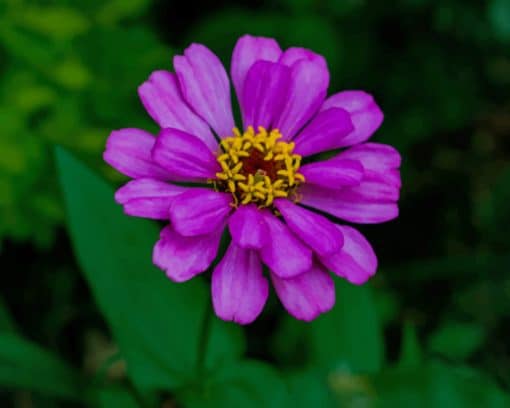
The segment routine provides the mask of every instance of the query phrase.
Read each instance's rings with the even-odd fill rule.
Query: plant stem
[[[211,301],[207,301],[202,322],[198,346],[197,360],[196,367],[198,376],[201,377],[203,376],[205,369],[205,360],[208,344],[213,314],[212,311]]]

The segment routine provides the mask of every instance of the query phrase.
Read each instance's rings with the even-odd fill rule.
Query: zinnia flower
[[[167,221],[153,252],[153,262],[175,282],[184,282],[207,270],[216,257],[222,237],[232,237],[227,250],[212,272],[212,300],[215,312],[220,318],[243,324],[251,323],[261,312],[268,296],[269,277],[282,304],[296,318],[309,321],[332,308],[335,301],[335,288],[330,272],[355,284],[365,283],[376,272],[377,260],[371,245],[356,229],[330,221],[340,219],[355,223],[380,223],[397,217],[400,185],[400,156],[393,147],[376,143],[365,143],[381,124],[384,115],[371,96],[363,91],[344,91],[326,98],[329,80],[325,58],[307,49],[291,47],[283,52],[274,39],[245,35],[238,40],[232,55],[231,77],[239,103],[243,126],[235,127],[229,77],[217,56],[203,45],[193,44],[173,60],[175,73],[156,70],[138,89],[144,107],[161,129],[156,137],[143,130],[130,128],[113,131],[108,139],[104,159],[113,167],[133,179],[116,192],[115,198],[129,215]],[[317,154],[330,151],[337,154],[326,160],[314,161]]]

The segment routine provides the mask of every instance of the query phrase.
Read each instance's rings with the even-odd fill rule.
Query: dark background
[[[403,154],[400,218],[387,224],[360,227],[375,247],[380,265],[377,276],[369,282],[370,304],[383,334],[384,364],[377,372],[390,383],[374,381],[375,395],[363,376],[365,369],[351,366],[336,380],[328,380],[321,391],[347,406],[372,406],[385,389],[398,389],[397,395],[420,395],[425,368],[406,376],[405,381],[392,371],[406,356],[418,366],[447,373],[469,370],[470,379],[481,377],[489,384],[478,393],[496,403],[510,386],[510,239],[510,163],[510,1],[400,0],[393,2],[358,0],[199,1],[187,2],[136,0],[48,1],[5,0],[0,3],[0,261],[2,280],[0,291],[0,332],[15,327],[18,334],[56,353],[86,377],[92,378],[107,357],[115,353],[116,342],[73,255],[52,151],[55,144],[64,147],[116,186],[125,180],[102,162],[101,153],[110,130],[130,126],[156,130],[137,99],[136,88],[154,69],[171,69],[171,57],[192,42],[203,43],[217,53],[228,68],[232,49],[238,37],[246,33],[275,37],[283,47],[304,46],[326,56],[331,73],[330,93],[346,89],[362,89],[373,94],[385,113],[385,120],[374,140],[395,146]],[[287,317],[273,295],[261,319],[245,329],[248,356],[262,360],[283,372],[321,367],[303,334],[309,327]],[[0,405],[20,407],[80,405],[49,391],[1,380],[13,369],[0,354]],[[463,383],[443,389],[439,380],[434,406],[452,406],[447,398],[464,398],[470,386]],[[109,380],[123,384],[127,381],[122,366]],[[482,402],[471,397],[458,406],[481,406]],[[184,404],[169,391],[166,404]],[[359,322],[354,317],[350,334],[356,336]],[[360,334],[358,341],[369,349],[371,341]]]

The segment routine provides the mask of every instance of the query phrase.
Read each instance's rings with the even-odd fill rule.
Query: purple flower
[[[139,88],[139,95],[146,110],[162,129],[156,137],[140,129],[123,129],[111,132],[103,157],[110,165],[133,179],[116,192],[115,200],[124,206],[125,214],[171,222],[162,231],[153,253],[153,262],[175,282],[183,282],[207,270],[216,257],[223,232],[229,230],[231,243],[212,273],[212,299],[215,312],[220,318],[243,324],[251,323],[261,312],[268,296],[269,285],[261,264],[267,265],[270,278],[283,305],[296,318],[309,321],[332,308],[335,301],[334,283],[328,270],[354,284],[363,284],[376,272],[377,260],[372,247],[355,228],[334,223],[322,213],[354,223],[377,223],[390,220],[398,216],[397,202],[401,185],[399,169],[401,159],[399,153],[388,145],[366,142],[382,123],[383,114],[371,95],[361,91],[344,91],[326,98],[330,75],[324,58],[306,49],[292,48],[282,51],[274,39],[246,35],[240,38],[234,48],[231,65],[231,77],[240,107],[243,127],[235,128],[231,104],[230,80],[220,60],[205,45],[193,44],[173,60],[175,73],[156,70]],[[344,149],[331,158],[316,162],[311,160],[316,153]]]

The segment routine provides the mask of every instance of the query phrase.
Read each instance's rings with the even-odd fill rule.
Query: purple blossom
[[[371,246],[361,233],[349,226],[335,224],[329,218],[338,218],[355,223],[381,223],[397,217],[400,186],[400,155],[394,148],[383,144],[366,142],[383,122],[383,114],[371,95],[361,91],[344,91],[327,97],[329,74],[325,59],[312,51],[300,48],[281,49],[274,39],[245,35],[238,40],[232,55],[231,75],[242,117],[242,127],[235,128],[231,104],[230,82],[226,70],[216,55],[203,45],[193,44],[173,60],[175,73],[156,70],[138,89],[143,106],[162,129],[156,137],[140,129],[123,129],[111,132],[103,157],[110,165],[133,179],[117,191],[115,198],[128,215],[167,221],[153,252],[153,262],[174,281],[183,282],[207,270],[216,257],[223,233],[227,228],[231,237],[230,245],[212,273],[212,303],[219,318],[243,324],[251,323],[262,312],[270,287],[261,265],[267,265],[270,279],[284,307],[296,318],[308,321],[331,309],[335,301],[334,283],[328,271],[357,285],[365,283],[376,271],[377,259]],[[309,161],[310,156],[337,149],[344,149],[326,161]]]

